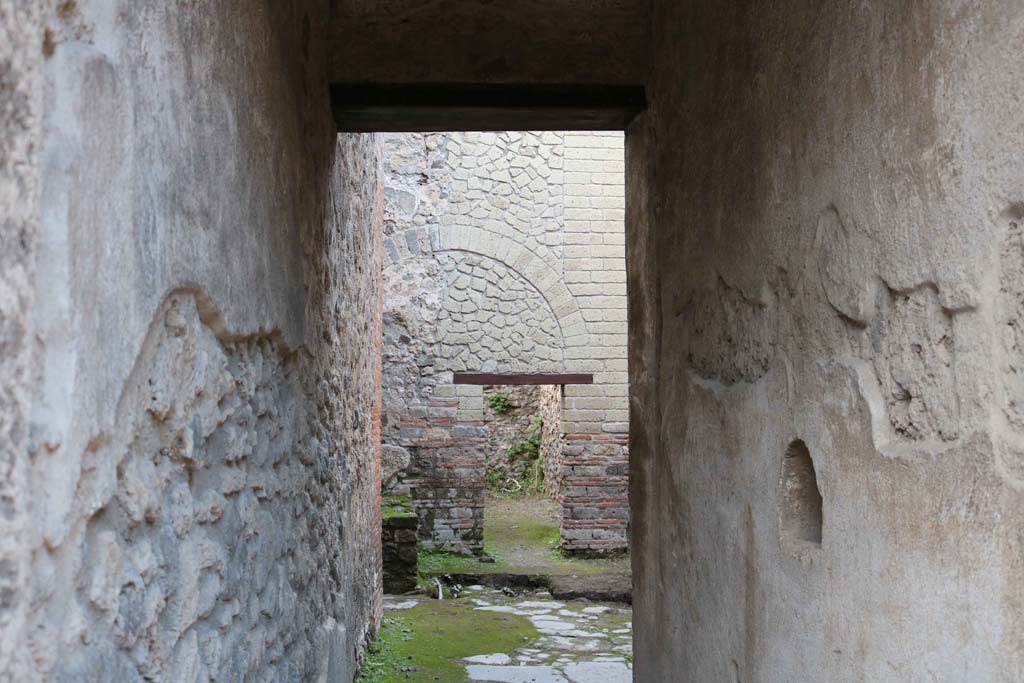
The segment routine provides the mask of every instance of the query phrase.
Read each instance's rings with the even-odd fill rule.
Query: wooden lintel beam
[[[649,73],[651,45],[651,2],[644,0],[331,0],[331,17],[326,33],[329,80],[336,83],[597,83],[625,84],[642,83]]]
[[[532,130],[624,130],[635,117],[647,107],[643,86],[615,85],[578,85],[454,84],[450,83],[373,85],[336,83],[331,85],[331,102],[339,132],[420,132]]]
[[[576,384],[593,384],[593,375],[588,373],[476,373],[454,372],[453,377],[453,384],[476,385],[553,385]]]

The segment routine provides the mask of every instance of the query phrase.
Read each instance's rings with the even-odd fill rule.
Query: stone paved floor
[[[519,646],[505,651],[488,651],[486,641],[475,645],[481,652],[461,658],[461,666],[465,673],[464,680],[500,683],[629,683],[632,679],[632,638],[631,609],[624,605],[602,604],[583,601],[557,602],[544,591],[520,596],[509,596],[499,591],[478,586],[469,586],[454,602],[468,615],[472,612],[490,612],[514,615],[528,619],[536,631]],[[395,615],[432,599],[426,597],[386,596],[385,615]],[[459,612],[454,612],[452,618],[459,618]]]

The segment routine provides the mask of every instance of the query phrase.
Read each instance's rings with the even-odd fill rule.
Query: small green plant
[[[540,493],[543,489],[544,474],[542,465],[539,460],[535,460],[523,465],[520,472],[520,476],[523,483],[523,494],[533,494]]]
[[[505,483],[507,477],[501,469],[490,466],[488,466],[485,471],[485,487],[491,491],[500,491]]]
[[[508,452],[510,460],[513,464],[520,462],[519,476],[523,493],[536,493],[542,489],[544,476],[540,453],[543,424],[543,418],[538,415],[532,418],[526,433],[527,438],[512,445]]]
[[[486,489],[498,495],[512,497],[540,492],[543,487],[544,474],[540,453],[542,437],[543,419],[538,415],[532,417],[524,435],[525,439],[513,443],[507,451],[507,463],[497,467],[490,466],[486,468],[484,477]]]
[[[513,406],[511,399],[508,394],[502,392],[498,392],[489,397],[488,402],[490,408],[499,414],[504,414],[510,411]]]
[[[511,446],[508,452],[509,457],[514,460],[516,459],[535,460],[539,458],[543,423],[543,418],[538,415],[533,417],[526,431],[527,438],[523,441],[518,441]]]

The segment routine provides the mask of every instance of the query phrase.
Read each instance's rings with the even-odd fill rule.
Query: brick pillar
[[[561,547],[568,552],[583,554],[607,554],[627,549],[629,511],[628,488],[628,439],[626,435],[612,434],[571,434],[566,436],[562,457],[562,483],[559,497],[563,510],[561,524]]]
[[[484,456],[485,428],[482,420],[459,420],[460,399],[456,397],[430,399],[422,417],[409,418],[402,423],[402,432],[414,439],[416,466],[421,475],[412,489],[413,504],[420,518],[419,535],[424,545],[460,553],[481,554],[483,549],[484,480],[485,460]]]

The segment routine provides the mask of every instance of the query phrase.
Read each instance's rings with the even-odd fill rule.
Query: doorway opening
[[[628,554],[629,530],[624,161],[622,132],[526,132],[383,134],[385,176],[383,414],[386,576],[389,558],[416,558],[398,567],[410,575],[403,588],[416,584],[435,598],[467,589],[511,591],[514,599],[529,591],[538,603],[583,597],[607,602],[608,614],[627,615],[631,588]],[[629,669],[627,627],[621,622],[600,636],[607,662]],[[395,510],[401,510],[403,531],[387,531]],[[515,602],[501,608],[529,620]],[[400,536],[415,547],[403,549],[393,542]],[[567,662],[590,655],[563,653]]]

